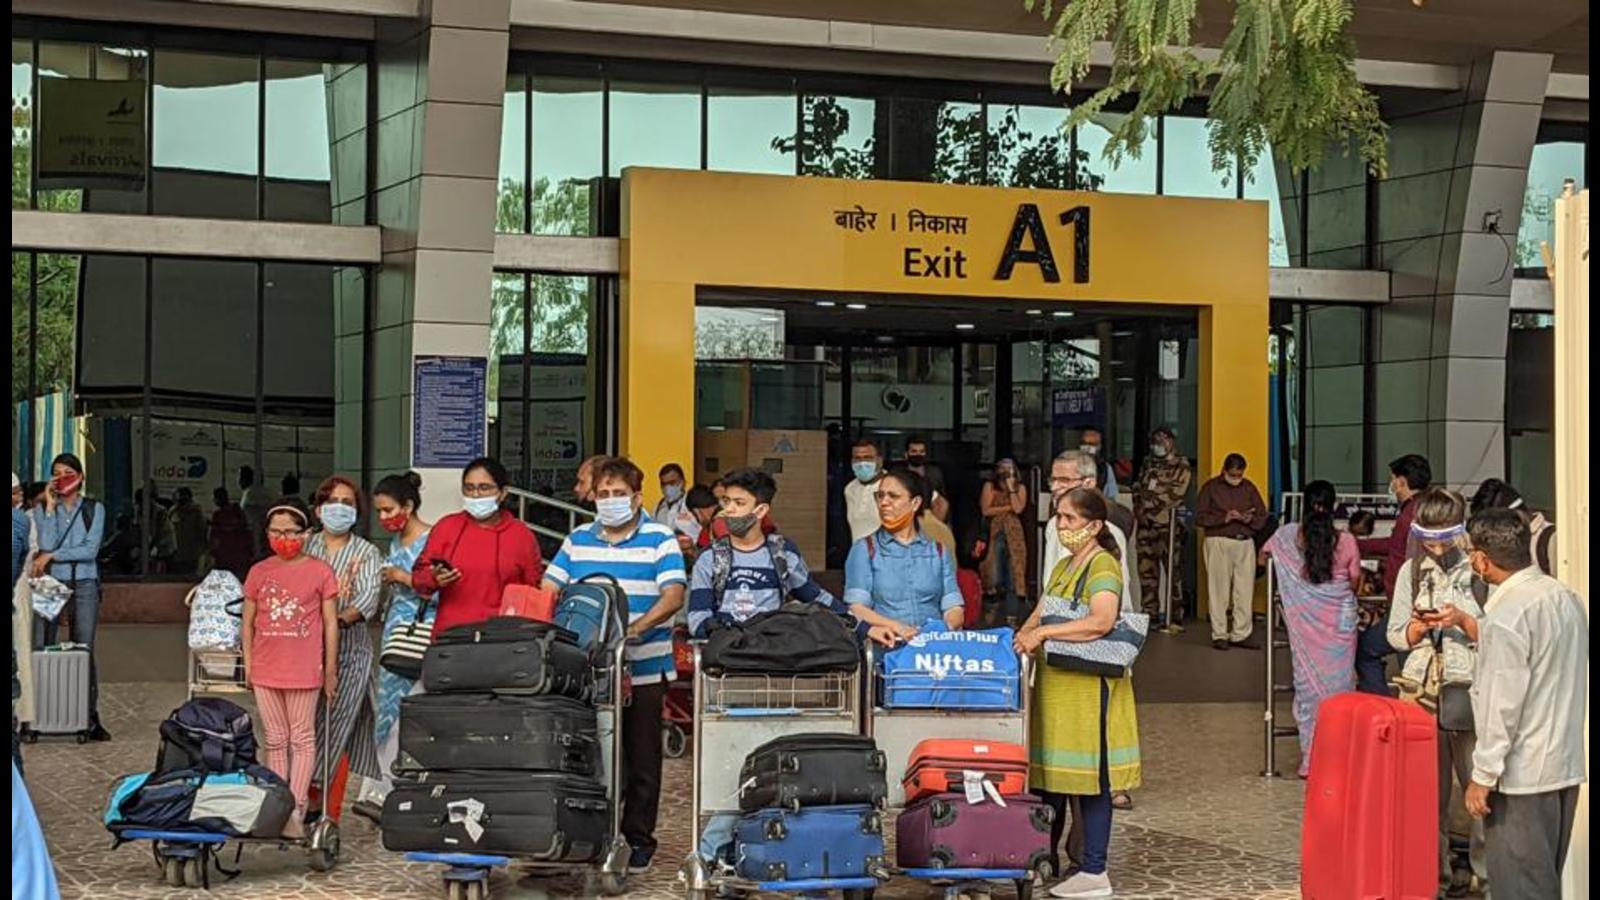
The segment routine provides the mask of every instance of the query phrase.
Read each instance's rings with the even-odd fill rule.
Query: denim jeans
[[[89,696],[90,724],[92,728],[100,725],[98,710],[98,677],[94,651],[101,597],[99,580],[80,580],[75,583],[72,597],[69,603],[71,613],[69,638],[72,642],[90,646],[90,673]],[[47,622],[41,617],[35,617],[35,650],[57,643],[59,639],[59,621]]]
[[[1386,660],[1392,649],[1388,642],[1386,621],[1380,621],[1359,630],[1355,664],[1358,691],[1381,696],[1390,696],[1386,670]]]

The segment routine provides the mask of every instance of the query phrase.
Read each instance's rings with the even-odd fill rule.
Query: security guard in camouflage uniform
[[[1178,452],[1175,434],[1170,428],[1164,426],[1152,432],[1150,453],[1134,484],[1134,507],[1136,522],[1136,542],[1141,593],[1145,611],[1153,616],[1159,614],[1161,603],[1159,570],[1168,558],[1169,523],[1176,509],[1184,500],[1192,478],[1191,464]],[[1184,524],[1179,522],[1173,535],[1173,571],[1180,573],[1184,571],[1181,563],[1186,536]],[[1174,579],[1173,620],[1181,619],[1180,610],[1183,595]]]

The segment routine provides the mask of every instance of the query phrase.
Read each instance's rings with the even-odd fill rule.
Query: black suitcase
[[[534,861],[584,863],[600,859],[609,844],[610,808],[603,787],[593,779],[554,773],[466,771],[424,774],[414,781],[398,780],[385,800],[381,819],[382,845],[390,851],[468,852],[509,854]]]
[[[593,664],[572,633],[548,623],[521,618],[501,617],[448,629],[437,637],[424,654],[421,682],[428,693],[516,690],[537,694],[553,694],[587,700],[593,695]]]
[[[399,751],[394,768],[398,771],[485,769],[534,770],[590,776],[599,771],[599,750],[596,709],[573,698],[511,694],[416,694],[402,699],[399,721]]]
[[[742,812],[748,813],[762,808],[779,807],[797,810],[803,807],[864,804],[882,806],[887,796],[886,759],[871,737],[843,734],[801,734],[781,737],[759,746],[747,756],[741,768],[739,805]]]

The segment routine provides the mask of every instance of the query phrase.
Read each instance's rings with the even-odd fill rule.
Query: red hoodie
[[[443,518],[433,526],[427,544],[412,570],[413,587],[420,596],[439,594],[439,604],[434,627],[435,636],[454,626],[482,621],[498,614],[504,589],[509,584],[539,585],[543,575],[544,565],[538,545],[528,527],[512,515],[502,512],[495,524],[482,525],[463,512],[456,512]],[[431,566],[434,560],[442,560],[461,573],[460,580],[440,592]]]

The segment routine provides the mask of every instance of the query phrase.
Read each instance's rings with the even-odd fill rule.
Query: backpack
[[[712,542],[712,587],[715,607],[720,608],[735,557],[730,538],[722,537]],[[785,541],[781,536],[773,534],[766,536],[765,545],[777,578],[780,594],[780,604],[788,595],[788,564]]]
[[[874,535],[869,535],[863,539],[866,543],[869,561],[875,560],[877,549]],[[945,554],[945,545],[939,541],[928,538],[935,545],[938,557],[942,560]]]
[[[217,697],[200,697],[188,701],[174,711],[158,726],[161,737],[154,773],[157,778],[177,771],[196,770],[206,773],[224,773],[237,771],[257,763],[256,747],[251,716],[247,711],[232,702]]]
[[[236,576],[224,569],[213,569],[190,593],[188,600],[190,615],[188,630],[188,645],[191,650],[224,650],[233,651],[239,649],[243,602],[243,587]]]
[[[196,770],[182,770],[166,773],[146,773],[122,777],[114,787],[103,817],[104,826],[116,836],[132,828],[270,838],[278,836],[294,807],[293,793],[281,777],[260,765],[250,765],[234,773],[212,774]]]

